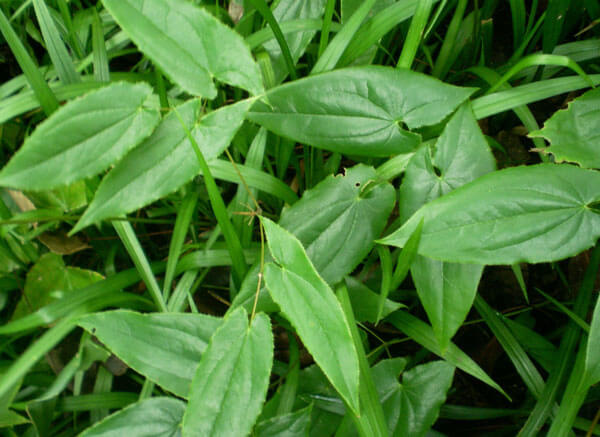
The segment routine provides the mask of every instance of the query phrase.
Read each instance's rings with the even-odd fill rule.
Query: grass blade
[[[92,26],[92,43],[93,55],[94,77],[97,82],[110,82],[110,77],[108,57],[105,43],[103,25],[98,13],[94,10]]]
[[[441,48],[433,69],[432,74],[439,79],[443,79],[449,71],[451,66],[450,63],[451,57],[456,39],[462,23],[468,0],[459,0],[458,5],[457,5],[447,31]]]
[[[414,60],[416,54],[423,37],[430,13],[433,7],[434,1],[432,0],[420,0],[418,4],[414,15],[399,59],[397,65],[398,68],[406,68],[410,69]]]
[[[324,52],[328,44],[329,40],[329,33],[331,29],[332,19],[335,8],[336,0],[327,0],[327,2],[323,19],[323,24],[321,30],[321,34],[319,42],[318,57],[320,58]]]

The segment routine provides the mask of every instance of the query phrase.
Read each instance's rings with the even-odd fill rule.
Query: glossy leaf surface
[[[263,313],[258,313],[249,326],[246,310],[240,308],[229,315],[211,339],[210,343],[197,368],[190,392],[190,397],[183,421],[183,436],[244,436],[250,433],[251,428],[259,414],[267,393],[273,357],[273,339],[269,318]]]
[[[256,103],[249,114],[249,119],[282,136],[323,149],[349,154],[378,157],[410,152],[420,143],[420,136],[399,127],[402,123],[410,129],[438,123],[473,93],[472,89],[455,87],[418,73],[386,67],[370,66],[337,70],[305,78],[270,90],[264,99]]]
[[[469,105],[464,103],[452,117],[434,146],[421,148],[414,156],[407,167],[403,182],[400,188],[400,218],[405,221],[424,204],[484,175],[495,170],[495,160],[480,129]],[[411,266],[411,273],[420,299],[425,309],[442,349],[446,348],[449,341],[461,325],[472,305],[483,269],[483,265],[450,263],[436,260],[417,255]]]
[[[194,137],[207,161],[220,155],[230,142],[243,120],[244,115],[250,104],[247,100],[217,110],[201,116],[201,105],[199,100],[191,100],[175,109],[165,117],[152,136],[120,161],[102,181],[91,204],[76,226],[73,232],[106,218],[118,216],[138,209],[174,191],[200,173],[199,163],[176,111]]]
[[[267,219],[262,219],[267,237],[270,252],[275,262],[265,265],[265,282],[271,296],[291,323],[316,362],[336,389],[353,410],[358,411],[358,394],[359,374],[357,353],[351,335],[349,326],[339,303],[331,289],[318,274],[299,241],[289,232]]]
[[[144,314],[123,310],[116,310],[89,315],[81,319],[79,325],[94,335],[110,350],[129,366],[167,390],[181,397],[187,397],[191,382],[196,368],[212,334],[221,323],[221,319],[202,314]]]
[[[177,399],[162,397],[155,397],[133,404],[113,414],[82,433],[80,437],[150,437],[154,436],[177,437],[181,436],[180,424],[185,410],[185,403]]]
[[[566,110],[557,111],[544,125],[543,129],[531,133],[530,137],[542,137],[547,139],[552,145],[543,151],[553,154],[557,162],[574,162],[586,168],[600,168],[600,147],[598,143],[600,126],[600,89],[595,89],[588,92],[571,102]]]
[[[486,264],[514,264],[520,262],[538,263],[559,260],[578,253],[590,247],[600,235],[600,216],[595,209],[595,202],[600,201],[600,195],[595,188],[600,184],[600,173],[567,165],[541,164],[527,167],[514,167],[491,173],[423,206],[398,230],[384,239],[382,243],[402,247],[420,221],[425,219],[419,249],[420,254],[439,260]]]
[[[260,71],[242,37],[223,24],[204,9],[200,8],[185,0],[103,0],[103,3],[123,29],[143,52],[149,57],[176,83],[190,94],[213,99],[216,95],[217,91],[213,81],[213,77],[225,83],[243,88],[253,94],[259,94],[263,91]]]
[[[31,190],[45,190],[69,184],[77,180],[96,175],[117,161],[152,132],[160,118],[156,99],[153,97],[151,88],[145,84],[115,83],[71,101],[59,109],[37,127],[33,133],[0,173],[0,185]]]
[[[300,200],[282,213],[279,224],[297,237],[305,248],[307,254],[320,275],[328,283],[333,284],[341,280],[354,269],[373,248],[374,241],[384,229],[395,202],[394,188],[387,182],[379,183],[370,189],[365,189],[366,184],[375,184],[377,180],[375,169],[360,164],[345,171],[345,175],[329,176],[312,189],[305,192]]]

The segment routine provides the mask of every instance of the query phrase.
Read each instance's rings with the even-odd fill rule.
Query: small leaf
[[[332,290],[318,274],[299,241],[291,234],[270,220],[262,218],[262,222],[266,233],[271,255],[277,264],[269,263],[265,266],[265,278],[266,286],[272,297],[295,328],[303,342],[319,366],[342,397],[354,411],[358,413],[358,395],[359,373],[357,353],[354,346],[349,326],[341,307]]]
[[[266,397],[273,358],[273,338],[268,317],[262,313],[256,315],[249,328],[246,310],[240,308],[229,315],[211,338],[210,343],[197,368],[190,392],[190,398],[183,420],[183,436],[244,436],[249,434],[252,426],[256,420]]]
[[[423,206],[398,230],[380,242],[401,248],[423,217],[424,223],[419,250],[419,254],[436,259],[465,263],[494,264],[534,263],[556,261],[576,254],[590,247],[600,237],[600,215],[594,209],[594,204],[600,200],[600,196],[596,188],[600,183],[600,173],[568,165],[541,164],[527,167],[513,167],[488,174],[443,196]]]
[[[156,101],[152,94],[152,89],[146,84],[115,83],[69,102],[40,124],[0,173],[0,185],[30,190],[46,190],[69,184],[75,181],[96,175],[113,164],[152,132],[160,118]]]
[[[329,176],[312,189],[304,192],[302,198],[291,207],[283,211],[279,225],[293,233],[305,247],[307,254],[321,276],[330,284],[337,283],[354,270],[374,246],[374,241],[384,229],[395,202],[395,193],[391,184],[384,182],[374,186],[362,195],[362,191],[368,183],[374,183],[377,179],[375,169],[359,164],[345,171],[345,175]]]
[[[160,67],[163,72],[190,94],[211,99],[216,97],[216,89],[213,83],[213,77],[225,83],[243,88],[253,94],[261,94],[263,90],[259,68],[254,61],[247,45],[241,36],[223,24],[208,12],[185,0],[103,0],[103,3],[119,24],[141,50]]]
[[[600,168],[600,148],[598,144],[600,124],[600,89],[596,88],[579,97],[570,103],[567,109],[558,111],[546,122],[541,130],[530,133],[530,137],[542,137],[548,140],[552,145],[543,151],[553,154],[557,162],[574,162],[586,168]]]
[[[81,433],[79,437],[120,437],[125,436],[132,437],[151,436],[149,435],[172,437],[181,436],[180,424],[185,410],[185,404],[182,400],[164,397],[155,397],[131,405],[109,416],[95,425]]]
[[[401,122],[411,129],[438,123],[471,95],[474,89],[454,87],[422,74],[409,71],[379,66],[370,66],[337,70],[313,76],[274,88],[268,92],[265,98],[255,104],[247,118],[282,136],[323,149],[347,154],[380,157],[410,152],[420,143],[420,136],[401,128]]]
[[[75,232],[91,224],[110,217],[115,217],[136,210],[176,190],[201,172],[197,158],[180,121],[175,112],[171,112],[165,117],[152,136],[120,161],[102,181],[91,204],[71,233]],[[220,155],[229,144],[237,129],[241,126],[245,114],[251,102],[247,100],[217,110],[200,117],[200,100],[191,100],[176,109],[198,144],[207,161]]]
[[[202,314],[142,314],[125,310],[117,310],[98,313],[83,317],[78,324],[95,336],[110,350],[129,366],[167,390],[181,397],[187,397],[191,382],[196,368],[212,334],[221,323],[221,319]]]

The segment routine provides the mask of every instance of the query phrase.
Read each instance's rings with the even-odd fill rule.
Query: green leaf
[[[262,80],[259,69],[242,37],[226,26],[205,10],[185,0],[102,0],[105,6],[142,52],[155,62],[166,75],[190,94],[213,99],[218,94],[213,82],[213,78],[228,84],[240,87],[255,95],[263,92]]]
[[[29,419],[18,414],[10,410],[6,409],[2,409],[0,412],[0,428],[9,427],[24,424],[29,422]]]
[[[600,89],[595,88],[569,103],[568,109],[558,111],[546,122],[541,130],[529,133],[529,137],[542,137],[548,140],[552,145],[543,152],[553,153],[557,162],[574,162],[586,168],[600,168],[600,150],[598,143],[600,124]]]
[[[147,84],[114,83],[70,102],[59,109],[38,127],[0,173],[0,185],[32,190],[45,190],[57,187],[98,174],[113,164],[152,132],[159,120],[157,102],[153,97],[151,88]]]
[[[395,194],[392,185],[385,182],[376,184],[377,178],[375,170],[371,167],[360,164],[345,170],[345,175],[329,176],[312,189],[305,191],[301,199],[282,213],[279,225],[291,232],[299,239],[311,261],[323,279],[330,284],[337,283],[354,270],[373,247],[374,241],[384,229],[395,202]],[[369,190],[371,183],[375,185]]]
[[[438,123],[473,93],[473,89],[455,87],[419,73],[379,66],[343,69],[316,75],[280,86],[269,91],[263,101],[257,102],[248,115],[249,119],[282,136],[323,149],[348,154],[381,157],[412,151],[420,143],[420,136],[399,127],[402,123],[410,129]]]
[[[460,107],[450,120],[434,146],[421,148],[414,156],[406,169],[404,179],[400,189],[400,219],[405,221],[426,203],[484,175],[495,170],[495,160],[477,123],[469,104]],[[427,314],[442,350],[446,348],[450,340],[465,319],[472,305],[483,269],[482,265],[447,263],[417,255],[411,266],[411,273],[420,299]]]
[[[104,278],[99,273],[89,270],[66,266],[61,256],[53,253],[43,254],[27,274],[23,294],[12,316],[12,320],[17,320],[69,295],[74,291],[88,286]]]
[[[295,328],[304,344],[332,384],[355,413],[359,412],[358,401],[359,369],[357,355],[348,324],[341,307],[332,290],[318,274],[299,241],[291,234],[268,219],[261,218],[266,233],[270,252],[276,264],[272,263],[265,265],[264,275],[267,289],[272,297]]]
[[[133,404],[113,414],[80,434],[80,437],[119,437],[123,436],[138,437],[154,435],[158,436],[177,437],[181,435],[180,423],[185,409],[185,404],[182,400],[164,397],[155,397]]]
[[[424,218],[419,254],[436,259],[448,261],[485,264],[512,264],[522,262],[533,263],[555,261],[577,254],[593,245],[600,235],[600,215],[596,212],[595,205],[600,199],[600,195],[596,189],[600,181],[600,173],[567,165],[541,164],[527,167],[514,167],[491,173],[423,206],[398,230],[380,242],[402,247],[420,221]]]
[[[595,307],[590,327],[590,330],[586,347],[585,366],[585,377],[586,381],[590,386],[600,381],[600,298],[598,298]]]
[[[118,163],[102,181],[91,204],[75,227],[71,232],[73,233],[91,224],[110,217],[115,217],[138,209],[176,190],[200,173],[200,167],[194,151],[180,121],[175,112],[171,112],[163,120],[154,133],[150,137]],[[217,158],[229,144],[234,134],[241,125],[244,116],[251,103],[248,99],[201,116],[201,103],[196,98],[177,107],[178,112],[198,144],[206,160]]]
[[[398,383],[398,374],[403,370],[405,363],[403,358],[384,360],[373,367],[372,372],[374,381],[379,393],[388,422],[390,435],[407,436],[424,436],[438,418],[440,409],[446,399],[446,394],[452,383],[454,372],[454,366],[442,361],[433,362],[418,366],[402,374],[402,383]]]
[[[347,276],[345,281],[355,317],[358,322],[362,322],[366,321],[375,324],[378,316],[380,301],[380,296],[365,285],[353,277]],[[381,315],[382,319],[396,310],[407,307],[405,305],[386,298]]]
[[[257,437],[303,437],[307,436],[310,428],[312,407],[310,406],[303,409],[287,414],[276,416],[268,420],[263,421],[257,424],[254,432]]]
[[[246,310],[240,308],[229,315],[211,338],[210,343],[197,368],[190,392],[190,398],[183,420],[183,436],[244,436],[250,433],[251,428],[259,414],[266,397],[273,358],[273,339],[269,319],[263,312],[255,316],[249,328]]]
[[[187,396],[197,365],[213,333],[221,323],[221,319],[202,314],[142,314],[125,310],[118,310],[87,315],[77,323],[95,336],[109,349],[130,367],[167,390],[181,397]]]

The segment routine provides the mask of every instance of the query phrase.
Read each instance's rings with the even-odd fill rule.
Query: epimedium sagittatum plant
[[[56,414],[56,403],[72,376],[116,356],[142,383],[140,395],[91,418],[81,436],[131,435],[236,436],[318,435],[426,436],[438,418],[458,369],[509,398],[504,389],[452,340],[474,306],[497,337],[536,401],[523,425],[522,435],[535,435],[548,419],[549,435],[562,435],[570,429],[590,387],[600,381],[600,303],[586,328],[588,336],[570,340],[571,361],[562,362],[544,379],[511,328],[513,322],[495,312],[477,292],[485,266],[509,265],[519,277],[522,264],[551,263],[577,255],[594,246],[600,235],[598,152],[596,145],[600,96],[596,88],[584,93],[528,134],[551,144],[538,150],[542,163],[499,168],[478,120],[512,109],[527,120],[526,103],[596,84],[600,79],[553,57],[546,62],[573,68],[579,76],[541,80],[537,86],[519,94],[505,84],[510,77],[493,76],[497,92],[481,96],[478,88],[442,82],[444,64],[430,75],[410,70],[434,1],[384,2],[341,2],[342,23],[331,40],[323,39],[336,2],[282,0],[272,9],[262,1],[244,2],[269,25],[248,37],[230,27],[204,7],[188,0],[102,0],[103,15],[92,16],[103,45],[106,23],[155,67],[155,79],[112,80],[106,61],[94,59],[95,81],[84,82],[67,61],[64,42],[49,43],[56,27],[43,0],[33,2],[58,80],[71,91],[59,107],[56,92],[43,79],[30,85],[45,114],[0,172],[0,187],[30,193],[65,190],[78,184],[85,184],[92,200],[74,208],[82,213],[73,219],[63,210],[57,218],[69,224],[72,238],[91,229],[113,228],[136,268],[101,277],[80,277],[78,285],[61,296],[0,327],[0,335],[13,335],[49,325],[49,329],[5,369],[0,388],[6,422],[16,426],[27,420],[10,409],[24,378],[42,357],[72,332],[82,334],[77,357],[58,374],[55,384],[27,404],[30,419],[41,436],[40,417]],[[166,264],[148,257],[126,216],[169,196],[179,196]],[[416,365],[404,356],[379,357],[358,327],[391,325],[440,358]],[[372,21],[394,12],[397,21],[410,23],[398,66],[371,65],[364,58],[380,38]],[[231,304],[221,317],[200,313],[193,302],[193,285],[203,278],[202,268],[231,267],[226,276]],[[218,228],[192,250],[185,244],[202,197]],[[396,292],[409,275],[426,319],[414,317]],[[284,177],[297,144],[303,146],[304,189]],[[600,251],[594,248],[588,276],[573,310],[588,308]],[[298,64],[319,29],[321,34],[317,61],[301,76]],[[286,363],[277,358],[276,329],[283,329],[290,346]],[[238,185],[229,207],[217,180]],[[15,53],[20,49],[4,16],[1,31]],[[146,290],[143,295],[122,291],[141,280]],[[39,71],[26,71],[26,53],[17,58],[30,81]],[[559,381],[567,383],[562,403],[555,405]],[[300,366],[301,350],[310,353],[310,366]],[[377,290],[364,280],[374,268]],[[309,167],[317,155],[324,169]],[[37,265],[55,261],[43,255]],[[565,373],[570,362],[576,369],[570,376]]]

